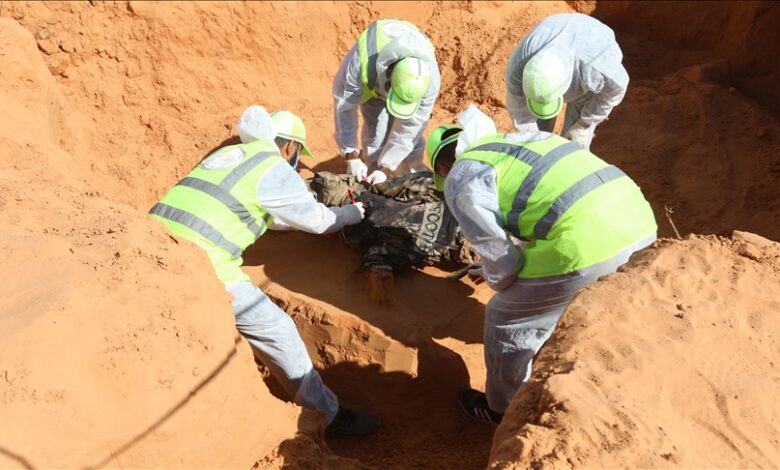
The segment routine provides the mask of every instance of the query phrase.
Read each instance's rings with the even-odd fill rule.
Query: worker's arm
[[[502,217],[499,209],[495,169],[491,166],[481,162],[463,160],[456,163],[447,179],[445,189],[446,201],[451,212],[458,222],[465,236],[481,257],[485,278],[489,286],[498,292],[509,287],[515,280],[522,265],[522,256],[520,250],[511,240],[503,227]]]
[[[360,74],[360,66],[357,45],[355,45],[346,56],[334,79],[332,91],[334,101],[335,139],[342,155],[352,152],[359,152],[358,141],[358,109],[362,101],[362,84]]]
[[[396,118],[392,118],[392,126],[387,141],[383,147],[377,163],[380,168],[395,171],[400,164],[413,152],[418,141],[423,138],[422,135],[428,123],[436,100],[439,93],[441,80],[436,62],[432,62],[430,66],[432,76],[430,85],[415,115],[408,119],[403,120]],[[425,148],[421,144],[419,148]]]
[[[330,208],[316,201],[314,197],[307,189],[303,180],[290,165],[281,163],[272,167],[261,179],[258,184],[257,195],[259,205],[269,212],[274,217],[274,230],[286,230],[295,229],[311,233],[320,234],[335,231],[346,225],[358,223],[362,218],[362,214],[356,206],[352,205]]]
[[[593,96],[587,101],[583,107],[579,121],[583,127],[591,127],[599,124],[606,119],[614,107],[621,103],[625,95],[629,81],[628,72],[620,65],[610,77],[597,71],[593,70],[589,73],[584,81],[585,86],[593,92]]]

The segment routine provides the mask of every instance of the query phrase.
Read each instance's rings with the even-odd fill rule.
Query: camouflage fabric
[[[452,270],[474,261],[476,256],[467,243],[456,221],[447,208],[442,195],[435,192],[431,173],[423,172],[396,178],[374,186],[358,182],[351,176],[321,172],[309,181],[310,188],[319,201],[327,205],[336,206],[350,203],[348,189],[366,206],[366,218],[358,225],[346,227],[341,231],[342,238],[352,245],[359,246],[364,250],[362,262],[363,268],[381,275],[400,272],[408,266],[421,267],[428,265],[436,265],[443,269]]]

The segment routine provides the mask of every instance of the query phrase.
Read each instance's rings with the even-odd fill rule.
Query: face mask
[[[297,142],[296,143],[296,150],[294,155],[290,158],[289,163],[296,171],[297,171],[300,158],[301,144]]]

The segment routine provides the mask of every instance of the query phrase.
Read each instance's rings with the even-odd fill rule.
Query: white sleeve
[[[342,155],[354,151],[359,151],[358,142],[358,109],[362,101],[363,93],[360,69],[359,56],[357,52],[357,44],[347,54],[334,79],[332,90],[334,103],[335,138]]]
[[[446,201],[451,212],[458,222],[464,234],[481,258],[486,281],[491,288],[497,291],[501,291],[509,287],[516,279],[522,265],[522,256],[520,250],[512,241],[503,227],[502,217],[499,209],[495,169],[489,165],[473,161],[457,162],[446,181],[445,189]]]
[[[514,125],[515,129],[519,132],[534,132],[538,131],[537,118],[530,113],[527,107],[522,85],[522,78],[524,66],[527,61],[522,58],[525,50],[521,42],[511,54],[508,61],[507,70],[505,79],[506,87],[506,106]]]
[[[432,75],[431,83],[415,115],[408,119],[404,120],[392,118],[392,126],[387,141],[383,146],[381,154],[378,159],[378,165],[393,171],[411,154],[415,148],[424,149],[423,145],[416,145],[420,140],[426,128],[439,92],[441,79],[439,74],[437,62],[433,62],[430,66]]]
[[[597,125],[606,119],[611,112],[613,108],[622,102],[626,92],[629,80],[628,74],[621,65],[613,78],[611,78],[593,70],[586,85],[592,90],[597,87],[598,91],[585,104],[581,112],[580,121],[587,126]],[[588,83],[593,81],[597,75],[600,83]]]
[[[257,189],[257,197],[259,205],[269,212],[274,219],[273,230],[286,230],[295,229],[311,233],[320,234],[335,231],[346,225],[348,221],[347,214],[343,208],[330,208],[316,201],[313,195],[308,191],[304,182],[295,170],[289,165],[280,163],[274,166],[260,179]]]

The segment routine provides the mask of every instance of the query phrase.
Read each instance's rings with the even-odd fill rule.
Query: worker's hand
[[[365,210],[362,202],[357,202],[356,203],[343,206],[342,205],[342,209],[346,215],[345,220],[345,225],[352,225],[361,222],[365,215]]]
[[[376,170],[370,174],[367,179],[367,182],[371,184],[379,184],[387,181],[388,177],[382,170]]]
[[[478,263],[473,263],[468,271],[468,275],[469,279],[473,281],[474,283],[478,285],[485,282],[485,278],[484,271],[482,265]]]
[[[353,176],[359,181],[364,181],[367,177],[368,169],[366,165],[362,160],[357,158],[347,160],[347,173],[352,176]]]
[[[577,121],[565,134],[564,137],[579,145],[584,149],[589,150],[594,135],[595,125],[586,126]]]

